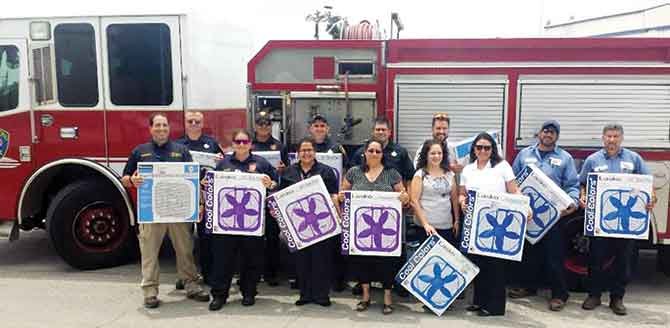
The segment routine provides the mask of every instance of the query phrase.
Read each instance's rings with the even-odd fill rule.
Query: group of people
[[[282,189],[313,176],[321,176],[334,203],[338,206],[347,190],[398,192],[401,203],[413,212],[416,225],[422,226],[426,237],[435,233],[456,246],[461,232],[461,221],[469,190],[520,194],[515,176],[529,164],[537,166],[573,199],[573,204],[559,215],[564,218],[584,206],[586,177],[591,172],[650,174],[642,158],[636,153],[622,147],[623,127],[618,124],[606,124],[602,131],[603,148],[587,157],[578,175],[572,155],[556,145],[560,134],[560,124],[555,120],[546,121],[539,127],[536,143],[520,151],[511,165],[501,156],[496,139],[484,131],[474,138],[466,165],[459,163],[448,141],[450,118],[446,113],[436,113],[432,118],[432,137],[423,143],[412,160],[407,150],[392,141],[390,122],[382,117],[375,120],[371,137],[349,158],[343,146],[330,140],[328,122],[324,116],[317,114],[309,122],[309,135],[296,144],[297,163],[289,164],[287,147],[271,136],[271,119],[267,113],[260,113],[255,120],[254,133],[236,129],[232,134],[232,153],[223,157],[214,170],[263,173],[263,183],[269,192]],[[198,226],[199,264],[204,283],[211,287],[210,310],[219,310],[226,304],[234,272],[239,271],[239,283],[243,306],[253,306],[261,276],[272,287],[278,283],[280,238],[277,223],[268,214],[266,235],[262,237],[205,234],[201,222]],[[293,256],[300,294],[295,306],[311,303],[330,306],[330,289],[341,291],[350,277],[358,283],[360,298],[355,311],[366,311],[371,303],[370,282],[380,282],[384,291],[382,313],[389,314],[394,311],[391,291],[395,274],[404,262],[405,257],[342,256],[339,251],[339,238],[332,238],[298,251]],[[544,282],[542,272],[546,272],[551,291],[549,308],[554,311],[562,311],[569,296],[563,270],[563,243],[560,229],[557,224],[536,245],[526,245],[520,271],[520,286],[507,290],[505,273],[510,267],[508,261],[485,256],[467,255],[481,269],[474,282],[474,296],[468,309],[482,316],[505,315],[506,297],[521,298],[535,295]],[[210,298],[201,286],[193,255],[192,227],[189,223],[141,224],[139,229],[144,305],[148,308],[158,307],[158,252],[166,232],[172,241],[177,259],[177,272],[189,298],[206,303]],[[143,182],[136,170],[139,161],[191,162],[190,150],[218,153],[222,151],[214,139],[202,134],[204,116],[198,112],[186,112],[186,135],[175,142],[169,140],[169,124],[165,114],[153,114],[148,121],[152,142],[137,146],[130,155],[122,180],[127,187],[137,187]],[[627,313],[623,300],[635,242],[626,239],[592,237],[589,244],[588,295],[581,307],[589,311],[600,305],[602,291],[610,290],[610,309],[619,316]],[[342,153],[346,173],[339,182],[332,168],[315,160],[318,152]],[[276,150],[281,152],[281,162],[276,168],[262,157],[255,155],[254,151]],[[615,257],[610,273],[605,270],[613,250]],[[651,211],[656,200],[654,196],[646,208]]]

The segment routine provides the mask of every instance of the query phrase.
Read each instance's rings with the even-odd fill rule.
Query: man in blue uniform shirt
[[[609,288],[610,296],[609,306],[616,315],[625,315],[627,311],[623,303],[625,288],[630,278],[632,254],[635,250],[635,240],[615,238],[591,237],[589,245],[588,295],[581,307],[586,310],[593,310],[601,304],[601,295],[603,291]],[[604,148],[586,157],[580,175],[581,190],[580,195],[580,205],[585,208],[586,196],[585,189],[588,173],[621,173],[646,175],[651,174],[644,161],[638,153],[621,147],[624,133],[623,126],[617,123],[611,123],[604,126],[602,139]],[[610,268],[611,272],[606,272],[604,267],[613,254],[614,260]],[[647,206],[647,210],[651,211],[656,201],[656,196],[652,194],[652,200]]]
[[[527,244],[521,267],[521,288],[511,289],[508,295],[512,298],[520,298],[537,294],[537,289],[542,282],[541,275],[543,271],[549,274],[548,278],[551,288],[551,298],[549,302],[549,308],[553,311],[559,311],[563,309],[569,296],[563,268],[564,248],[559,222],[551,228],[539,242],[534,245]],[[532,163],[536,166],[573,199],[573,204],[567,209],[560,212],[560,217],[564,217],[574,212],[577,208],[579,195],[579,181],[573,158],[569,153],[556,145],[560,132],[560,124],[554,119],[543,123],[538,134],[538,142],[520,151],[513,163],[513,169],[516,176],[528,165]]]
[[[165,235],[169,233],[177,260],[177,269],[178,277],[185,282],[187,297],[199,301],[205,302],[209,300],[209,295],[203,291],[198,282],[197,270],[192,253],[193,249],[193,244],[191,236],[192,224],[188,223],[153,223],[139,225],[139,242],[141,258],[141,269],[142,279],[141,286],[144,296],[144,307],[149,308],[156,308],[161,304],[158,298],[159,274],[158,255]],[[131,185],[137,188],[143,183],[143,179],[137,172],[137,162],[191,162],[192,158],[186,146],[169,141],[169,124],[166,114],[155,113],[150,116],[149,121],[150,131],[152,138],[151,142],[140,145],[133,150],[123,171],[123,177],[124,185]]]

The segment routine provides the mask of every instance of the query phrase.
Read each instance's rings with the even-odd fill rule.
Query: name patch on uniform
[[[137,215],[139,223],[165,223],[196,222],[199,215],[199,198],[200,194],[199,181],[199,167],[198,163],[160,162],[139,162],[138,167],[138,173],[145,180],[138,189],[138,198]]]
[[[553,166],[561,166],[562,162],[563,161],[559,158],[552,157],[551,159],[550,157],[550,164]]]
[[[608,170],[608,166],[605,164],[606,165],[602,165],[594,167],[593,170],[595,172],[607,172]]]
[[[632,172],[633,171],[635,167],[634,163],[626,161],[621,161],[620,164],[621,170],[623,171],[627,170]]]
[[[205,200],[205,231],[214,234],[256,236],[263,236],[265,225],[264,209],[266,190],[262,182],[262,174],[234,172],[209,171],[206,175]]]
[[[584,235],[590,236],[647,240],[649,233],[649,213],[646,208],[651,199],[653,176],[647,175],[604,173],[588,173],[586,189],[587,193],[584,228]]]
[[[460,250],[465,253],[494,257],[508,260],[521,261],[526,231],[526,213],[529,207],[529,200],[527,196],[503,193],[488,193],[469,190],[461,239]]]
[[[479,268],[464,256],[454,247],[438,235],[433,235],[426,239],[396,275],[395,280],[416,297],[436,314],[440,317],[473,280],[479,272]]]
[[[289,187],[268,196],[268,206],[280,229],[282,235],[291,253],[310,246],[337,235],[342,231],[338,223],[337,212],[321,176],[314,176],[294,184]]]

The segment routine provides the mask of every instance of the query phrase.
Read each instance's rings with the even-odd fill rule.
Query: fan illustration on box
[[[256,231],[261,225],[261,220],[262,202],[261,193],[257,190],[249,188],[222,188],[219,193],[219,212],[218,225],[222,231]]]
[[[479,223],[476,229],[476,239],[475,244],[478,249],[483,252],[512,256],[522,251],[522,243],[523,233],[525,226],[525,216],[520,212],[512,210],[497,208],[484,207],[478,213]]]
[[[459,295],[466,286],[467,282],[464,276],[442,258],[433,256],[426,261],[424,265],[414,277],[410,285],[414,292],[418,293],[433,307],[437,309],[442,309],[447,307],[455,297]]]
[[[327,200],[322,194],[314,193],[299,199],[289,204],[286,209],[289,224],[291,224],[299,239],[304,242],[309,242],[334,231],[337,225],[334,214],[332,213]]]
[[[559,212],[554,205],[553,205],[538,191],[533,187],[529,186],[522,189],[522,193],[530,198],[530,205],[532,209],[532,221],[528,224],[526,234],[531,237],[536,238],[543,234],[545,229],[553,224],[559,217]]]
[[[610,233],[637,235],[642,234],[647,232],[647,226],[649,222],[648,213],[646,209],[646,204],[649,203],[650,197],[647,193],[639,190],[612,189],[604,191],[601,195],[600,206],[600,212],[602,216],[600,223],[603,232]]]
[[[355,211],[354,242],[357,249],[363,251],[392,252],[399,246],[399,232],[401,221],[401,215],[396,209],[385,207],[360,207]]]

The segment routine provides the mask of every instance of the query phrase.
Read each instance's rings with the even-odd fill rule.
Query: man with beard
[[[589,237],[589,262],[587,286],[588,296],[581,305],[584,310],[593,310],[601,304],[601,295],[603,291],[609,288],[610,308],[616,315],[627,315],[627,310],[623,303],[625,288],[630,278],[631,268],[631,258],[635,249],[635,240],[630,239],[595,237]],[[603,149],[597,151],[586,158],[579,176],[581,186],[580,195],[580,206],[586,207],[586,181],[589,173],[617,173],[650,175],[651,173],[640,155],[628,149],[621,147],[623,140],[623,126],[617,123],[609,123],[604,126],[602,134]],[[652,189],[652,198],[646,207],[647,211],[652,211],[657,199]],[[612,255],[614,259],[608,273],[605,269]]]
[[[547,273],[551,288],[551,298],[549,302],[549,309],[553,311],[561,311],[564,307],[569,296],[563,269],[563,241],[559,222],[551,228],[539,242],[534,245],[526,244],[525,252],[519,273],[521,277],[521,288],[511,289],[509,293],[510,298],[521,298],[537,294],[537,290],[543,282],[542,271]],[[569,153],[556,145],[560,132],[560,124],[554,120],[549,120],[542,124],[538,133],[538,142],[520,151],[513,163],[513,170],[516,176],[528,165],[534,164],[574,200],[572,205],[560,213],[561,218],[571,214],[576,210],[578,204],[579,190],[579,181],[573,158]]]
[[[456,161],[456,156],[455,149],[448,145],[448,131],[450,123],[450,119],[446,113],[434,113],[432,120],[432,139],[439,141],[444,142],[447,147],[449,154],[449,169],[458,175],[462,170],[464,166]],[[417,166],[418,158],[422,147],[419,147],[416,152],[413,162],[415,168]]]

